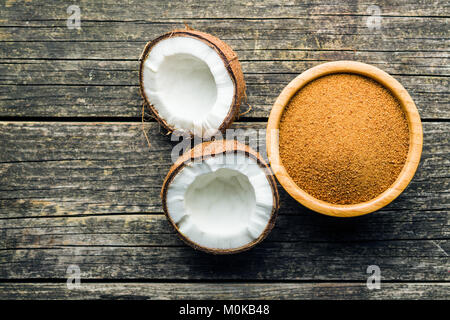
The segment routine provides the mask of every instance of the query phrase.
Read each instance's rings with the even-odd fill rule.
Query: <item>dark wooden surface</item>
[[[128,1],[120,5],[113,1],[78,1],[81,11],[81,30],[67,29],[67,1],[0,1],[0,298],[137,298],[162,299],[239,298],[446,299],[450,297],[449,251],[450,163],[449,32],[450,10],[448,1],[340,1],[333,4],[329,1],[244,1]],[[163,179],[171,164],[170,153],[173,144],[154,122],[145,123],[152,145],[149,150],[142,132],[140,120],[141,102],[138,91],[138,57],[145,43],[163,32],[183,26],[184,22],[197,29],[211,33],[228,42],[239,54],[247,83],[248,102],[254,109],[233,126],[244,130],[263,129],[256,137],[264,149],[264,127],[272,104],[283,87],[299,73],[322,62],[347,59],[371,63],[394,75],[408,90],[417,104],[424,125],[424,149],[420,167],[408,189],[389,206],[371,215],[350,219],[336,219],[313,213],[295,202],[280,187],[281,207],[276,226],[267,239],[253,250],[233,256],[211,256],[186,247],[170,228],[162,213],[159,192]],[[380,30],[370,30],[366,25],[369,5],[379,5],[383,16]],[[381,290],[368,290],[366,267],[374,264],[381,268]],[[81,271],[81,289],[67,290],[66,282],[68,265],[78,265]]]

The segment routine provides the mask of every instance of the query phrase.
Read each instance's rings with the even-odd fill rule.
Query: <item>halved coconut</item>
[[[239,107],[245,91],[245,84],[241,67],[236,54],[227,44],[215,37],[206,33],[190,30],[175,30],[157,38],[146,45],[140,59],[140,92],[157,120],[169,131],[177,130],[204,137],[226,130],[239,114]]]
[[[279,198],[276,184],[271,170],[258,153],[247,146],[233,140],[218,140],[211,142],[205,142],[195,147],[180,157],[171,168],[163,184],[161,193],[163,209],[169,221],[184,241],[193,247],[210,253],[219,254],[237,253],[252,247],[264,239],[273,228],[279,204]]]

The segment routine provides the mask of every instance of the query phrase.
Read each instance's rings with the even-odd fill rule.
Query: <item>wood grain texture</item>
[[[367,7],[372,3],[364,1],[353,1],[334,3],[324,0],[290,1],[282,3],[276,0],[269,0],[262,2],[254,0],[244,2],[212,0],[213,1],[178,0],[169,2],[163,1],[146,1],[144,6],[140,0],[131,0],[120,6],[113,0],[107,0],[100,2],[91,2],[87,0],[77,1],[88,19],[103,20],[114,20],[119,18],[123,20],[147,20],[154,17],[166,19],[171,18],[206,18],[211,19],[224,17],[229,18],[268,18],[273,17],[280,18],[321,15],[367,15]],[[11,21],[23,21],[25,17],[30,20],[66,19],[66,11],[67,3],[63,1],[55,1],[51,3],[44,0],[34,1],[30,3],[22,3],[16,0],[10,0],[5,2],[2,18]],[[381,0],[376,3],[383,8],[383,15],[398,16],[430,17],[449,16],[450,7],[447,1],[435,0],[423,2],[419,2],[412,0],[397,1]],[[37,6],[41,10],[35,10]]]
[[[357,60],[375,65],[395,76],[409,90],[423,117],[427,119],[446,119],[450,118],[448,89],[449,59],[448,18],[445,13],[448,8],[448,3],[436,1],[429,6],[404,2],[396,8],[391,2],[381,3],[383,17],[381,30],[369,29],[366,24],[368,3],[330,5],[324,1],[294,2],[283,5],[266,2],[257,5],[210,2],[166,3],[153,1],[137,14],[125,17],[136,10],[131,1],[119,13],[104,3],[81,3],[82,27],[79,31],[66,28],[66,3],[41,4],[37,13],[31,10],[36,4],[20,6],[12,1],[3,14],[7,18],[0,28],[0,40],[4,45],[0,47],[0,116],[61,117],[137,117],[141,101],[138,92],[138,58],[146,42],[169,30],[181,27],[185,21],[193,27],[220,37],[235,49],[240,59],[248,86],[248,103],[254,108],[246,117],[267,117],[274,100],[283,87],[298,74],[311,67],[327,61],[342,60]],[[234,16],[217,16],[223,6],[228,7],[227,13],[232,12]],[[159,9],[157,16],[149,15],[142,18],[141,13]],[[430,12],[435,5],[441,9]],[[21,13],[29,19],[24,23]],[[405,14],[410,10],[415,12],[410,15]],[[264,12],[252,17],[258,11]]]
[[[365,50],[376,51],[416,50],[425,51],[447,51],[448,41],[445,26],[449,17],[438,18],[402,17],[382,17],[381,29],[369,29],[366,24],[368,15],[362,16],[340,15],[341,16],[304,17],[285,19],[276,18],[268,19],[218,19],[210,20],[201,18],[185,21],[191,27],[217,36],[228,43],[236,50],[291,49]],[[4,52],[16,55],[20,54],[19,48],[30,48],[22,52],[21,58],[34,58],[38,55],[43,58],[76,58],[91,43],[97,47],[92,56],[86,55],[85,59],[104,58],[134,58],[133,50],[142,44],[141,53],[145,43],[170,30],[184,27],[184,19],[155,21],[150,18],[145,21],[136,21],[112,20],[100,21],[85,19],[81,11],[81,29],[68,29],[66,23],[67,13],[60,19],[31,20],[5,23],[1,25],[0,41],[8,43],[29,41],[16,49],[12,47],[6,48]],[[109,47],[121,48],[118,52],[108,52],[103,50]],[[66,4],[61,10],[65,14]],[[48,48],[39,53],[44,48]]]
[[[367,29],[368,7],[375,3],[362,0],[333,2],[322,0],[259,1],[129,0],[118,5],[116,1],[76,1],[81,10],[81,30],[70,30],[66,25],[68,3],[64,1],[24,1],[8,0],[0,3],[0,118],[11,121],[0,123],[0,299],[38,298],[161,299],[215,299],[219,298],[284,299],[449,299],[449,248],[450,167],[449,28],[450,5],[447,1],[377,0],[382,15],[381,29]],[[219,37],[233,47],[239,55],[247,84],[248,103],[254,108],[235,127],[246,131],[260,129],[247,142],[261,141],[260,149],[265,156],[265,119],[282,88],[298,74],[320,63],[337,60],[356,60],[372,64],[393,75],[410,93],[424,120],[424,150],[419,171],[406,191],[388,207],[373,214],[349,220],[334,219],[313,213],[298,204],[280,188],[281,208],[275,228],[264,242],[249,252],[232,257],[212,257],[185,246],[172,231],[163,215],[158,195],[164,176],[171,165],[170,151],[176,143],[161,133],[157,123],[146,123],[153,147],[148,149],[138,122],[120,122],[140,118],[141,99],[138,90],[138,58],[146,42],[167,31],[184,26],[184,21],[192,27]],[[82,272],[82,288],[72,292],[65,288],[66,269],[69,264],[79,264]],[[379,264],[382,274],[382,290],[368,291],[365,285],[368,264]],[[86,117],[115,120],[108,122],[91,123]],[[24,117],[48,122],[25,122]],[[1,279],[17,279],[21,281],[1,283]]]
[[[83,246],[108,245],[137,247],[154,246],[182,246],[176,235],[163,214],[105,214],[98,216],[49,217],[40,219],[32,218],[1,220],[0,233],[3,237],[0,241],[0,250],[27,249],[58,248],[73,246]],[[293,215],[281,214],[277,218],[275,228],[265,242],[349,242],[370,241],[427,240],[441,242],[449,236],[448,225],[449,214],[444,210],[440,211],[413,211],[401,216],[395,211],[386,210],[366,217],[342,222],[338,220],[320,216],[299,208],[299,212]]]
[[[173,144],[167,136],[161,135],[155,123],[148,124],[152,149],[148,150],[139,123],[77,123],[3,122],[0,127],[2,152],[1,157],[1,228],[2,236],[0,261],[4,267],[0,273],[0,278],[64,278],[68,264],[78,264],[83,272],[83,277],[93,279],[181,279],[188,280],[223,279],[364,280],[366,266],[375,263],[382,268],[385,280],[448,280],[448,210],[449,200],[448,157],[449,123],[425,123],[425,143],[422,165],[411,185],[399,199],[378,213],[350,221],[335,220],[309,212],[287,196],[281,189],[280,221],[265,242],[248,252],[226,258],[213,257],[193,250],[179,241],[161,214],[159,192],[164,175],[171,165],[170,152]],[[266,123],[238,123],[234,126],[248,132],[253,129],[264,129]],[[429,183],[434,178],[440,183]]]
[[[18,62],[0,62],[0,115],[5,116],[38,117],[84,117],[88,116],[103,117],[140,117],[140,108],[142,101],[138,86],[138,63],[129,61],[124,62],[116,61],[34,61],[28,62],[20,61]],[[422,76],[402,75],[394,77],[400,81],[410,93],[418,108],[422,118],[429,119],[450,119],[450,96],[448,92],[449,77],[435,76]],[[245,73],[245,79],[247,83],[247,103],[252,106],[251,112],[245,115],[246,118],[267,117],[276,98],[283,88],[299,73],[320,62],[290,62],[292,68],[286,70],[295,70],[294,74],[288,73],[277,74],[267,73]],[[246,62],[242,62],[244,70],[249,68]],[[242,105],[241,112],[246,111],[246,106]],[[271,66],[265,70],[274,70]]]
[[[271,283],[179,283],[81,283],[81,288],[72,290],[68,290],[65,283],[41,283],[37,284],[19,283],[12,283],[0,284],[0,299],[121,299],[145,300],[152,299],[173,299],[177,300],[192,299],[224,299],[228,300],[241,299],[272,299],[276,300],[287,299],[304,299],[308,300],[335,299],[349,300],[358,299],[418,299],[425,300],[448,299],[449,283],[381,283],[381,290],[368,290],[365,283]]]
[[[82,246],[55,248],[0,250],[1,279],[67,279],[67,268],[71,265],[78,265],[81,271],[81,279],[103,279],[178,280],[195,281],[214,280],[238,280],[242,281],[263,280],[281,281],[295,280],[318,281],[365,281],[368,277],[366,272],[367,266],[375,264],[380,267],[382,278],[387,281],[449,281],[448,262],[448,241],[377,241],[350,243],[346,242],[335,243],[306,241],[273,243],[265,242],[246,252],[234,255],[216,256],[194,250],[188,246],[151,246],[139,247],[104,245]]]
[[[81,84],[53,85],[49,84],[37,85],[0,85],[0,116],[39,117],[139,117],[142,103],[138,86],[89,84]],[[450,115],[450,95],[445,91],[448,86],[450,78],[442,77],[428,77],[424,76],[410,77],[396,77],[410,93],[418,108],[422,119],[448,119]],[[282,88],[294,78],[297,74],[273,75],[254,75],[246,74],[248,103],[253,108],[243,119],[268,117],[271,107]],[[241,108],[241,112],[247,111],[244,104]],[[103,99],[98,99],[99,95]]]
[[[172,147],[178,143],[160,133],[160,128],[155,122],[146,124],[152,146],[149,150],[140,123],[122,123],[8,122],[0,122],[0,129],[0,178],[0,217],[13,217],[57,216],[95,214],[158,213],[162,212],[159,193],[165,175],[172,164],[171,155]],[[446,122],[424,123],[424,146],[421,165],[411,184],[403,194],[386,209],[393,210],[449,210],[450,182],[448,177],[449,159],[450,124]],[[238,122],[232,128],[241,129],[242,136],[248,134],[250,139],[240,141],[249,143],[265,157],[265,122],[254,123]],[[280,189],[281,214],[294,214],[304,209]]]

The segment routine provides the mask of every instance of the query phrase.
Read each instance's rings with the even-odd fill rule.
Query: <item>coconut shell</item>
[[[245,92],[246,88],[242,69],[236,53],[232,49],[230,46],[218,38],[206,33],[190,29],[177,29],[162,35],[146,44],[140,58],[139,80],[141,97],[143,97],[145,104],[147,104],[156,120],[167,130],[171,132],[175,130],[175,128],[170,126],[166,121],[159,116],[158,112],[154,106],[150,104],[149,100],[144,91],[143,86],[143,66],[145,61],[153,47],[159,42],[165,39],[173,37],[189,37],[194,38],[203,42],[216,51],[222,60],[233,82],[235,90],[232,104],[228,113],[218,130],[223,133],[239,116],[240,108],[241,103],[245,96]]]
[[[279,196],[275,179],[272,171],[266,162],[262,158],[259,153],[248,146],[234,140],[216,140],[202,143],[191,149],[178,158],[169,171],[163,183],[161,191],[162,207],[167,219],[182,240],[195,249],[204,251],[208,253],[217,254],[229,254],[238,253],[250,249],[266,238],[274,226],[279,206]],[[234,153],[241,152],[254,159],[257,163],[265,172],[267,178],[272,190],[273,198],[273,206],[270,219],[265,229],[259,237],[250,243],[241,247],[233,249],[213,249],[201,246],[193,242],[183,234],[180,231],[177,226],[170,217],[167,207],[167,196],[168,188],[175,176],[189,163],[201,159],[207,159],[216,155],[233,152]]]

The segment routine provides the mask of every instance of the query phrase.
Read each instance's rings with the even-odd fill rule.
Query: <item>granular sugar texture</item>
[[[366,77],[354,74],[339,73],[325,76],[312,81],[296,93],[284,111],[280,124],[280,140],[279,145],[281,161],[290,176],[299,187],[316,198],[334,204],[354,204],[370,200],[382,193],[395,181],[404,166],[409,147],[409,130],[407,120],[398,100],[384,87],[377,82]]]

